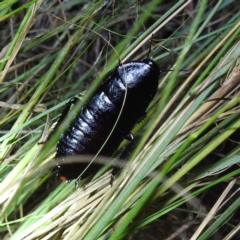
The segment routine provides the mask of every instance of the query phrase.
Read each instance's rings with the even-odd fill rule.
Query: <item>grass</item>
[[[68,2],[35,0],[28,3],[21,1],[4,1],[0,3],[1,39],[0,66],[0,103],[2,108],[0,122],[0,198],[1,210],[0,239],[137,239],[154,237],[158,239],[239,239],[239,170],[238,165],[240,161],[239,144],[240,114],[239,107],[240,97],[239,92],[240,70],[239,59],[240,51],[239,36],[240,30],[239,5],[233,1],[202,1],[197,5],[190,1],[145,1],[141,2],[127,1],[123,2],[97,1],[90,3],[78,0]],[[50,140],[46,140],[51,131],[51,125],[56,122],[64,106],[72,96],[83,92],[82,99],[77,108],[81,108],[87,100],[92,95],[107,73],[121,62],[136,60],[141,60],[148,55],[151,38],[153,38],[150,55],[163,71],[159,80],[159,91],[150,105],[146,118],[132,130],[137,137],[137,142],[129,160],[111,187],[109,171],[91,181],[82,180],[78,189],[74,189],[74,181],[69,184],[58,181],[51,172],[54,162],[54,150],[61,133],[70,121],[68,117],[54,133]],[[174,70],[165,74],[164,69]],[[99,159],[108,162],[106,158]]]

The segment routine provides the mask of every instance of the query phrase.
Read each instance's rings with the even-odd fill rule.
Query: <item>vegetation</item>
[[[238,2],[229,0],[215,1],[154,1],[84,1],[80,0],[66,1],[51,1],[35,0],[29,1],[5,0],[0,3],[0,33],[1,37],[0,68],[0,162],[0,239],[7,239],[153,239],[240,239],[239,215],[240,199],[239,195],[240,131],[240,94],[239,90],[240,74],[240,46],[239,42],[240,24],[240,11]],[[70,117],[48,137],[52,131],[51,126],[58,118],[65,104],[72,96],[82,93],[82,100],[77,108],[81,108],[104,78],[105,74],[122,62],[136,60],[141,60],[146,57],[152,57],[163,71],[159,80],[159,90],[149,108],[146,118],[132,130],[138,138],[129,160],[111,187],[110,182],[111,175],[109,171],[91,181],[82,180],[78,189],[74,189],[74,182],[67,184],[56,179],[51,171],[54,166],[54,150],[61,133],[70,121]],[[104,163],[110,160],[103,158]]]

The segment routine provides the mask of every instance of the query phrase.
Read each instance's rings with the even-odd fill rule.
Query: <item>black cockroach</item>
[[[125,139],[132,141],[134,137],[130,132],[134,125],[138,122],[145,116],[145,112],[147,108],[157,91],[158,85],[158,79],[160,74],[160,70],[156,63],[148,58],[142,61],[134,61],[128,62],[118,65],[115,69],[108,73],[104,80],[96,92],[76,116],[66,130],[61,136],[56,149],[56,159],[59,179],[69,182],[78,177],[89,164],[85,163],[72,162],[64,156],[87,155],[85,154],[96,155],[108,137],[109,138],[99,154],[110,157],[117,149],[121,142]],[[96,164],[92,164],[84,173],[82,177],[95,173],[101,167],[96,167]],[[77,100],[74,97],[67,105],[60,119],[63,119],[69,110],[71,105]],[[114,127],[113,133],[111,132]]]

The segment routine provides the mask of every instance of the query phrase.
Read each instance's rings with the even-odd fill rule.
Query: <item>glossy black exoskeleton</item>
[[[116,68],[107,74],[105,79],[94,95],[90,99],[75,118],[71,124],[61,136],[56,149],[56,159],[58,172],[57,175],[63,180],[68,182],[77,178],[89,163],[79,163],[69,161],[65,156],[87,155],[85,154],[95,155],[99,150],[107,138],[109,138],[99,155],[110,157],[117,149],[121,142],[125,139],[131,140],[133,136],[130,132],[134,125],[145,116],[146,109],[156,93],[158,85],[158,81],[160,70],[156,63],[148,58],[142,61],[134,61],[121,64]],[[83,177],[95,173],[101,166],[93,163],[84,174]],[[111,135],[109,136],[120,113],[120,117]],[[61,118],[65,117],[66,113],[70,108],[68,105]],[[121,113],[122,106],[123,108]]]

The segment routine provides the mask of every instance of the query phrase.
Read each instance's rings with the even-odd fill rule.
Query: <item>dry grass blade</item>
[[[213,219],[217,212],[219,207],[227,196],[227,195],[230,191],[236,182],[238,180],[234,179],[236,180],[231,181],[227,187],[219,198],[217,202],[216,202],[211,210],[207,215],[203,221],[200,225],[199,227],[191,238],[190,240],[196,240],[203,230],[206,225],[211,223],[209,222]]]
[[[61,229],[66,228],[65,234],[71,236],[79,227],[79,226],[83,225],[87,217],[92,213],[94,209],[101,201],[107,191],[110,187],[109,183],[110,181],[110,175],[108,172],[94,183],[91,184],[91,188],[86,187],[84,191],[80,189],[60,204],[53,209],[43,218],[39,221],[34,224],[26,231],[19,235],[19,239],[33,239],[47,235],[53,230],[58,231]],[[88,196],[95,191],[97,192],[91,197]],[[41,229],[37,229],[41,226]],[[74,224],[72,227],[72,222]],[[51,220],[54,219],[54,221]]]
[[[21,240],[46,239],[81,239],[85,240],[102,239],[188,239],[222,239],[239,238],[239,188],[236,178],[240,173],[239,165],[240,153],[239,141],[240,125],[240,41],[239,4],[235,1],[203,1],[180,0],[175,3],[168,1],[97,1],[91,2],[77,1],[31,1],[25,5],[15,0],[4,7],[0,3],[0,31],[2,48],[0,54],[0,142],[0,215],[1,239]],[[70,123],[71,114],[75,116],[101,83],[106,73],[126,61],[141,61],[145,58],[152,58],[161,70],[158,89],[144,119],[131,130],[136,137],[132,149],[128,152],[128,141],[123,141],[115,155],[110,158],[98,156],[94,162],[105,166],[125,151],[126,159],[115,164],[123,168],[111,184],[111,171],[96,175],[80,181],[80,188],[74,189],[74,180],[69,184],[60,182],[51,171],[56,165],[54,159],[56,146],[62,133]],[[60,115],[66,103],[87,89],[79,103],[79,109],[70,110],[66,115]],[[95,156],[82,155],[74,157],[64,156],[65,163],[76,161],[90,162]],[[95,141],[103,146],[101,132],[85,120],[98,134]],[[60,117],[62,121],[53,131],[50,127]],[[84,133],[87,142],[92,137]],[[92,117],[98,124],[103,120]]]
[[[238,91],[240,84],[239,85],[240,79],[240,70],[239,59],[237,63],[237,64],[231,72],[231,74],[226,78],[221,87],[208,98],[203,105],[199,108],[197,112],[193,114],[193,116],[189,119],[185,125],[187,125],[191,124],[198,119],[202,119],[202,117],[209,113],[213,111],[226,100],[224,99],[230,98],[234,93]],[[230,59],[227,58],[222,60],[222,62],[219,66],[215,71],[217,72],[226,64],[231,61],[232,61],[232,58],[230,54],[234,52],[237,47],[239,47],[240,43],[240,42],[233,47],[231,52],[228,54],[230,55]],[[199,89],[200,92],[204,89]]]

